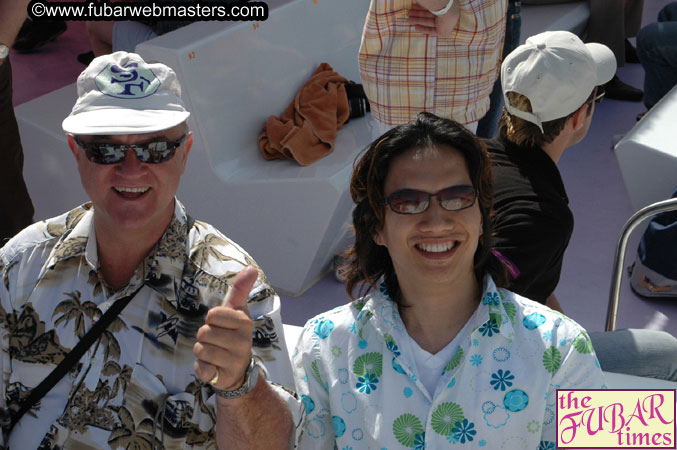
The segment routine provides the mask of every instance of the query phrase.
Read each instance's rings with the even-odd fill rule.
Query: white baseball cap
[[[518,47],[506,57],[501,67],[501,81],[506,110],[511,114],[535,124],[543,131],[542,123],[568,116],[582,106],[589,97],[594,88],[611,80],[616,70],[616,60],[614,54],[607,46],[597,43],[584,44],[575,34],[565,31],[548,31],[528,38],[525,44]],[[521,94],[529,99],[532,109],[531,113],[512,107],[505,93],[513,91]]]
[[[63,131],[75,134],[100,135],[139,134],[150,133],[171,128],[185,121],[190,116],[181,99],[181,88],[174,71],[166,65],[159,63],[146,63],[139,55],[120,51],[95,58],[79,76],[77,82],[78,99],[69,115],[62,123]]]

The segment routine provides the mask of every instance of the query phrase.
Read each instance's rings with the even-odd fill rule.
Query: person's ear
[[[589,103],[586,103],[579,108],[570,118],[573,131],[577,131],[583,127],[585,123],[588,113],[588,109],[591,107]]]
[[[77,163],[81,162],[80,161],[80,153],[78,150],[78,146],[74,139],[73,135],[69,133],[66,134],[69,147],[74,156]]]
[[[373,239],[374,241],[377,245],[386,247],[385,246],[385,240],[384,240],[382,235],[382,231],[378,231],[374,234]]]
[[[183,152],[182,169],[182,173],[185,169],[185,166],[187,162],[188,155],[192,147],[194,135],[192,131],[189,131],[186,139],[183,146],[184,147]]]

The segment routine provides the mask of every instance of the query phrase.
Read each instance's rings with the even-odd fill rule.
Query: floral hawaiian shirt
[[[17,407],[20,398],[24,397],[48,375],[114,301],[142,288],[74,368],[30,411],[24,415],[8,437],[1,439],[2,448],[32,449],[131,448],[143,449],[216,448],[215,432],[216,406],[212,389],[195,376],[193,347],[197,330],[203,323],[208,309],[221,303],[232,279],[244,266],[256,264],[243,250],[208,224],[188,219],[183,206],[176,200],[174,215],[165,233],[136,271],[128,285],[120,291],[112,292],[103,279],[99,267],[91,204],[85,204],[61,216],[32,225],[9,242],[0,252],[0,371],[2,375],[0,409],[4,416]],[[267,369],[268,379],[293,389],[293,381],[282,328],[279,299],[261,274],[249,296],[249,310],[254,320],[253,352]],[[293,396],[280,387],[276,387],[293,407]],[[295,409],[295,418],[300,422],[300,408]]]
[[[588,336],[584,329],[567,317],[506,290],[496,288],[492,279],[487,275],[481,302],[466,326],[471,332],[462,333],[455,352],[446,365],[433,395],[421,384],[407,334],[396,305],[388,296],[384,285],[361,299],[320,315],[307,322],[292,360],[297,388],[306,409],[307,419],[300,447],[304,449],[360,449],[413,449],[468,448],[506,449],[554,449],[555,433],[555,389],[560,388],[603,388],[605,381]]]

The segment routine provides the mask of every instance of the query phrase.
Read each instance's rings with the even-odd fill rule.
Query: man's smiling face
[[[159,227],[166,227],[173,214],[174,200],[192,142],[192,134],[177,148],[173,158],[163,163],[142,163],[133,150],[126,150],[126,156],[121,162],[113,164],[98,164],[89,160],[84,149],[76,143],[73,136],[68,136],[69,145],[75,157],[83,186],[94,206],[95,216],[97,224],[109,230],[131,231]],[[141,144],[157,141],[178,141],[185,135],[186,129],[184,123],[172,128],[152,133],[123,135],[81,135],[76,138],[83,143]]]

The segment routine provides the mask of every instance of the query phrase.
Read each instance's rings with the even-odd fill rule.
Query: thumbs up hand
[[[194,350],[197,360],[194,365],[195,371],[199,378],[204,382],[211,382],[215,388],[228,391],[235,390],[243,384],[246,372],[252,356],[252,321],[248,313],[247,304],[248,296],[258,276],[258,270],[252,266],[248,266],[236,276],[222,304],[208,311],[204,325],[198,329]]]

